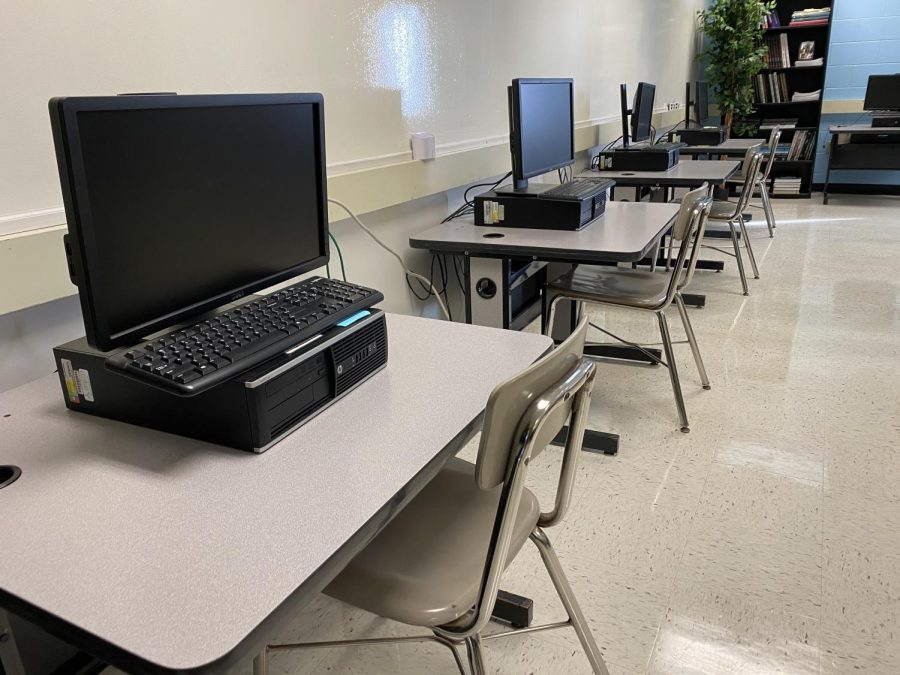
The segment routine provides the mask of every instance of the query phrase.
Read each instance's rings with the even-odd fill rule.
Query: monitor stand
[[[529,183],[523,188],[517,188],[510,184],[505,185],[498,187],[493,190],[497,195],[512,196],[531,197],[536,196],[553,188],[559,186],[555,184],[537,183]]]

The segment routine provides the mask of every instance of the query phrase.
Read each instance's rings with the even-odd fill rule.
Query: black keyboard
[[[561,184],[539,194],[540,198],[578,201],[590,198],[604,192],[615,185],[614,181],[607,179],[598,180],[594,179],[576,179],[571,181]]]
[[[177,394],[188,395],[199,393],[279,353],[302,343],[346,318],[383,300],[383,294],[375,290],[336,280],[313,277],[299,283],[186,327],[178,329],[109,357],[106,361],[108,367],[119,370]]]

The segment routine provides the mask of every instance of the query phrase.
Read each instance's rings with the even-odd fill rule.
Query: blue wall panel
[[[868,75],[900,73],[900,0],[836,0],[833,4],[833,17],[824,95],[824,100],[864,100]],[[868,114],[853,113],[849,114],[822,114],[819,138],[820,145],[814,172],[814,183],[824,183],[827,161],[827,155],[823,146],[829,143],[828,127],[832,125],[851,124],[866,124],[871,120]],[[900,184],[900,172],[874,172],[842,171],[833,173],[832,183]]]

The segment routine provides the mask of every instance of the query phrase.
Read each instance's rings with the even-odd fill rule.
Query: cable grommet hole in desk
[[[18,479],[21,474],[21,470],[19,467],[11,465],[0,465],[0,489],[12,484]]]
[[[503,238],[505,235],[501,233],[491,232],[492,233],[487,233],[483,235],[483,238],[495,239],[499,238]]]

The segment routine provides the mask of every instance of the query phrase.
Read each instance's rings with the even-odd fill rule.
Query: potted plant
[[[743,130],[743,120],[751,113],[753,105],[753,78],[765,67],[764,57],[768,51],[764,41],[764,17],[774,9],[775,3],[756,0],[714,0],[709,9],[699,12],[700,29],[708,37],[708,46],[696,57],[707,62],[707,77],[716,94],[719,107],[725,118],[726,137],[730,137],[732,128],[739,132]]]

